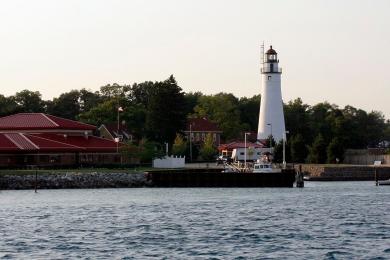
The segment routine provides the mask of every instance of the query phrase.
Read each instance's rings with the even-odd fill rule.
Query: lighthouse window
[[[271,76],[268,76],[268,80],[271,80]]]

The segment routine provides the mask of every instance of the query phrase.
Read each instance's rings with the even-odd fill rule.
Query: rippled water
[[[131,189],[59,190],[41,190],[36,194],[32,191],[0,191],[0,258],[9,259],[62,259],[67,258],[108,259],[260,259],[390,259],[390,187],[375,187],[372,182],[310,182],[304,189],[292,188],[262,188],[162,189],[153,188]]]

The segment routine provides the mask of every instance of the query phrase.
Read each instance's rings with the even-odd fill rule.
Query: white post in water
[[[265,53],[265,57],[263,65],[261,69],[262,79],[261,101],[259,119],[257,140],[266,140],[268,136],[269,132],[266,125],[272,125],[272,136],[276,142],[282,141],[285,130],[285,125],[283,109],[283,105],[281,91],[281,75],[282,71],[279,67],[279,61],[277,57],[277,52],[270,45],[270,49]]]

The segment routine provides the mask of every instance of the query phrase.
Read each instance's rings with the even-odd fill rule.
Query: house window
[[[213,136],[213,140],[215,143],[216,139],[216,134],[214,132]]]
[[[271,80],[271,76],[268,76],[268,81]]]
[[[240,152],[240,155],[244,155],[244,152]]]

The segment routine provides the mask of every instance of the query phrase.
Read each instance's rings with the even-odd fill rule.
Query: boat
[[[249,173],[272,173],[281,172],[281,169],[274,166],[271,161],[269,157],[269,155],[264,155],[261,157],[253,163],[254,162],[242,163],[243,162],[229,163],[225,164],[225,169],[221,172],[239,172],[244,173],[242,172]]]
[[[282,170],[274,167],[273,167],[272,163],[262,162],[256,162],[251,170],[251,172],[256,173],[264,173],[279,172]]]

